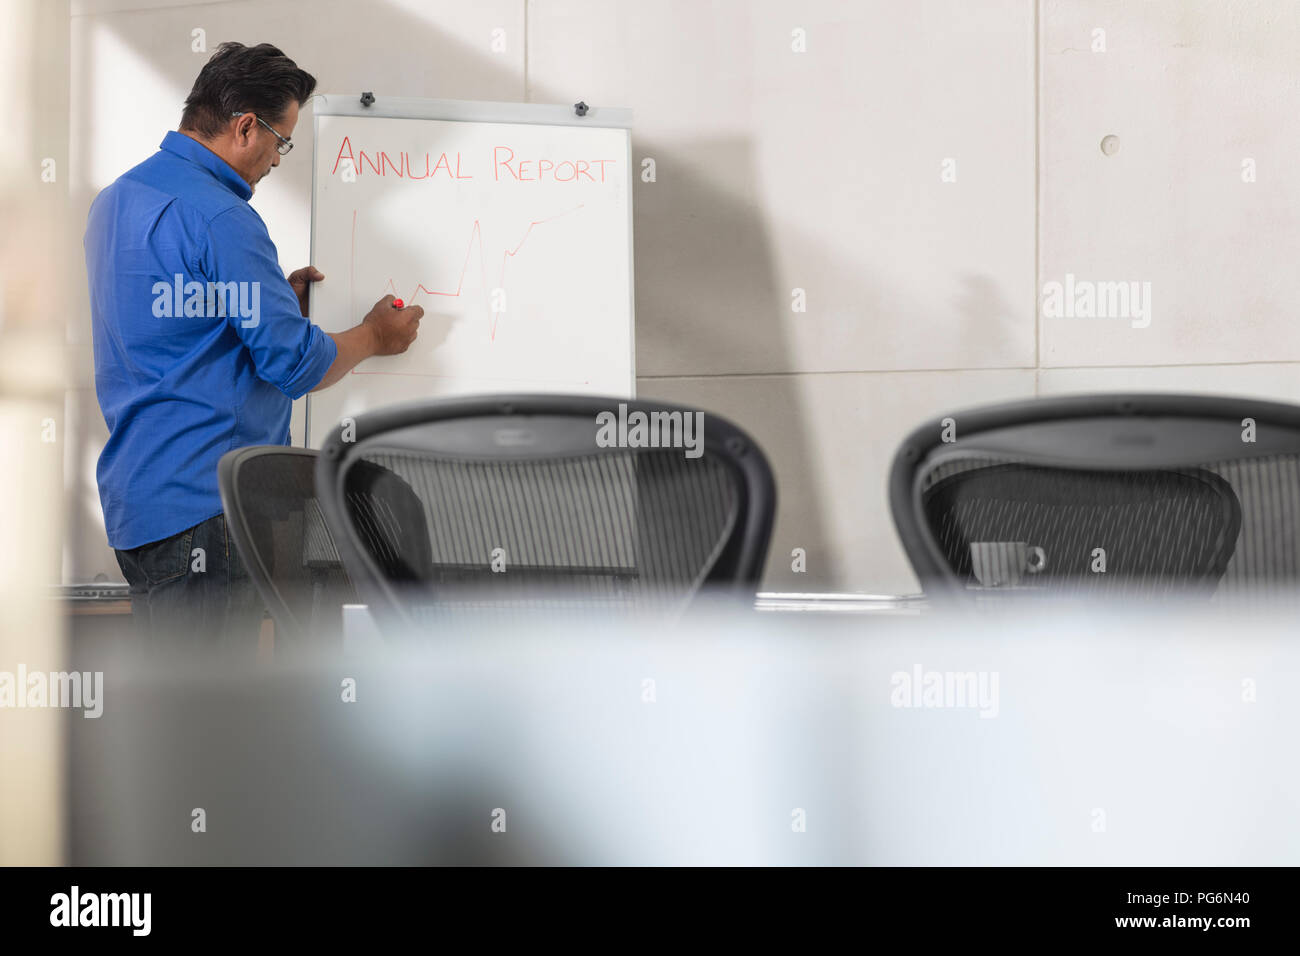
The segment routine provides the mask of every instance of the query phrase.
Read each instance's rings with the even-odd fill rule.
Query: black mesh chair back
[[[1044,399],[976,409],[944,416],[915,430],[897,451],[890,476],[891,512],[907,555],[927,594],[991,598],[1055,595],[1146,597],[1197,594],[1220,600],[1284,594],[1300,585],[1300,408],[1278,403],[1204,396],[1098,395]]]
[[[357,601],[315,496],[316,451],[282,446],[251,446],[228,452],[219,462],[219,485],[230,534],[275,623],[277,647],[283,638],[295,643],[333,643],[341,636],[341,605]]]
[[[614,608],[677,609],[703,589],[754,596],[765,558],[775,507],[775,485],[761,449],[733,424],[706,414],[696,448],[669,445],[671,435],[690,440],[697,411],[677,406],[583,396],[528,395],[445,400],[390,408],[357,417],[347,431],[337,427],[322,446],[317,476],[324,512],[351,576],[377,616],[408,625],[475,608],[511,613],[524,622],[543,609],[602,613]],[[664,444],[638,446],[636,432],[622,446],[605,441],[619,432],[599,427],[598,415],[620,416],[625,422],[652,421]]]

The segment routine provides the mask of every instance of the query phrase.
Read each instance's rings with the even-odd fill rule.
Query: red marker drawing
[[[404,307],[403,302],[400,298],[394,300],[392,304],[394,308],[401,309]]]

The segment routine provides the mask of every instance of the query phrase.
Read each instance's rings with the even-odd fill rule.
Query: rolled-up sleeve
[[[319,384],[337,356],[337,347],[331,337],[301,314],[297,297],[281,270],[276,249],[260,217],[247,206],[229,209],[211,220],[199,270],[209,282],[250,284],[236,286],[243,310],[227,309],[226,321],[250,351],[256,375],[292,399],[297,399]]]

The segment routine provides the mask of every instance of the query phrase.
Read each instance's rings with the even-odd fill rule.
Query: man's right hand
[[[322,378],[311,391],[319,391],[339,381],[361,362],[370,357],[401,354],[407,350],[417,336],[419,322],[424,313],[421,306],[411,306],[401,309],[393,308],[394,296],[387,295],[376,303],[360,324],[341,333],[327,333],[336,345],[337,351],[335,359]]]
[[[422,306],[414,305],[398,309],[393,307],[394,295],[387,295],[378,301],[365,317],[362,324],[370,330],[374,339],[375,355],[394,355],[404,353],[414,341],[418,333],[418,325],[424,313]]]

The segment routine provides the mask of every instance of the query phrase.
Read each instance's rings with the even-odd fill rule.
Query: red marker
[[[401,309],[404,307],[403,302],[400,298],[394,300],[393,305],[394,308]]]

